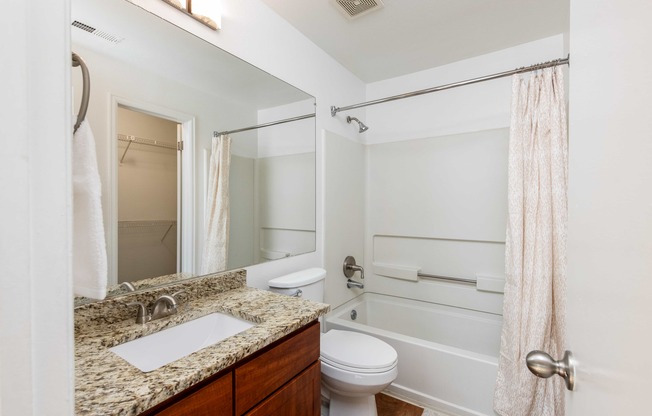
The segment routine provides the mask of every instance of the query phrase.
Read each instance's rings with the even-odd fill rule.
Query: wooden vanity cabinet
[[[229,372],[204,387],[173,403],[161,410],[155,413],[158,416],[201,416],[224,415],[233,415],[232,374]]]
[[[315,321],[246,358],[232,366],[145,412],[141,416],[159,415],[168,416],[210,416],[235,415],[260,416],[273,415],[320,416],[320,403],[319,324]]]
[[[319,362],[314,362],[298,376],[278,390],[247,413],[246,416],[263,416],[276,415],[291,416],[320,415],[321,410],[320,405],[320,378],[321,370]]]

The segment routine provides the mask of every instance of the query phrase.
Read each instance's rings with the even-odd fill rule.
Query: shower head
[[[359,133],[362,133],[368,130],[370,128],[369,127],[365,125],[365,124],[355,117],[353,117],[347,116],[347,123],[351,124],[351,121],[356,121],[359,125]]]

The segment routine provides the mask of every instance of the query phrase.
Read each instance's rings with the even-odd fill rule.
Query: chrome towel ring
[[[83,120],[85,119],[88,108],[90,93],[90,77],[88,69],[85,63],[80,56],[73,52],[72,55],[72,63],[73,67],[80,66],[82,71],[83,87],[82,98],[73,133],[77,131]]]

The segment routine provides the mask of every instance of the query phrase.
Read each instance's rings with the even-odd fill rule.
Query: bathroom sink
[[[256,325],[250,322],[223,313],[214,313],[150,335],[110,348],[110,350],[144,372],[149,372],[241,332]]]

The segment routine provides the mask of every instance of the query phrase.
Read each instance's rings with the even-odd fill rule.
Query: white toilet
[[[397,376],[397,352],[387,343],[365,334],[349,331],[331,330],[321,335],[321,368],[322,394],[330,399],[329,416],[377,416],[376,404],[374,395],[389,385]],[[312,268],[275,278],[268,282],[271,291],[292,296],[297,296],[318,302],[323,302],[325,270],[320,268]]]

